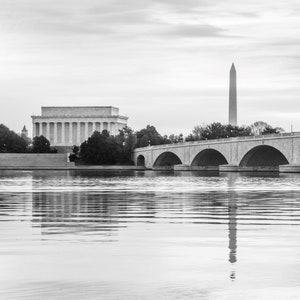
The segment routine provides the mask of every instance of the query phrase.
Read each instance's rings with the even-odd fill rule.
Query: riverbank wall
[[[50,153],[0,153],[0,169],[4,170],[11,169],[16,169],[20,170],[29,169],[65,169],[74,167],[74,163],[69,162],[66,154]]]
[[[145,167],[130,165],[77,165],[73,162],[70,162],[68,158],[68,154],[62,153],[0,153],[0,170],[145,170]]]

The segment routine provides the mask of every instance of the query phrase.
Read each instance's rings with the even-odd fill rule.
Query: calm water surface
[[[82,172],[0,171],[0,299],[300,299],[300,175],[252,174],[209,174],[193,172],[172,173],[135,171],[129,172]]]

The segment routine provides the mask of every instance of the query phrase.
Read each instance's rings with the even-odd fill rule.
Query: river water
[[[0,171],[0,299],[299,299],[300,289],[300,175],[216,173],[131,171],[124,172],[29,171]]]

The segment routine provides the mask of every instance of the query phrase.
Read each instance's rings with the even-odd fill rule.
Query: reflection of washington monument
[[[235,199],[231,196],[229,196],[228,205],[228,214],[229,220],[228,224],[229,238],[229,262],[233,265],[237,260],[237,221],[236,216],[237,210],[236,199]],[[232,272],[230,276],[232,280],[234,280],[236,276],[234,270],[232,270]]]
[[[229,221],[228,225],[229,235],[229,250],[230,248],[229,260],[231,263],[235,263],[237,260],[236,256],[237,242],[237,227],[236,212],[237,208],[236,201],[232,199],[229,199],[228,207]]]
[[[235,192],[229,190],[228,195],[228,223],[229,251],[229,261],[233,266],[237,261],[237,217],[236,219],[237,213],[237,205],[236,201],[237,197]],[[228,186],[229,188],[233,186],[234,186],[234,182],[236,179],[236,174],[228,174]],[[234,270],[232,270],[230,277],[234,280],[236,276]]]

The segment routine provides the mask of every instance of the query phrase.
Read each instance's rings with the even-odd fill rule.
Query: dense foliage
[[[52,151],[51,149],[49,140],[42,135],[41,136],[37,136],[33,138],[32,151],[34,153],[46,153],[57,152],[53,149]]]
[[[270,125],[264,122],[258,121],[249,126],[234,126],[229,124],[225,125],[218,122],[216,122],[206,125],[199,126],[195,126],[191,134],[187,136],[186,141],[190,141],[205,140],[225,138],[234,137],[254,135],[263,135],[268,134],[279,133],[284,130],[278,127],[274,128]]]
[[[261,121],[257,121],[250,125],[251,130],[251,134],[256,135],[274,134],[280,133],[284,131],[282,128],[278,127],[273,128],[272,126],[265,122]]]
[[[79,160],[79,156],[80,148],[79,146],[74,145],[72,149],[72,153],[69,155],[69,159],[71,162],[75,162],[75,161]]]
[[[107,130],[103,130],[102,133],[95,131],[91,137],[86,141],[81,144],[80,149],[80,157],[83,162],[90,164],[104,165],[121,164],[132,164],[131,157],[132,150],[135,143],[135,138],[132,131],[129,127],[124,127],[117,136],[111,136]]]
[[[136,132],[136,136],[137,140],[135,147],[136,148],[149,146],[147,145],[153,145],[168,144],[172,141],[165,136],[164,137],[159,134],[154,126],[148,125],[147,124],[146,128],[140,130]]]
[[[251,128],[246,126],[238,127],[240,126],[234,126],[229,124],[227,125],[223,125],[219,122],[215,122],[207,125],[199,126],[195,126],[192,133],[186,139],[186,141],[206,140],[209,139],[216,139],[232,137],[243,136],[247,136],[251,134]]]
[[[116,140],[118,144],[122,144],[123,147],[122,150],[123,153],[122,156],[123,161],[132,163],[131,162],[131,156],[137,142],[137,138],[134,132],[130,127],[126,126],[119,130],[119,135],[116,136]]]
[[[5,125],[1,124],[0,125],[0,152],[20,153],[24,153],[27,152],[27,148],[28,144],[27,141],[18,135],[13,131],[9,130]]]
[[[107,130],[103,130],[102,133],[95,131],[89,139],[81,144],[79,154],[75,153],[78,149],[73,146],[73,154],[70,155],[70,159],[74,161],[80,158],[84,163],[104,165],[119,164],[133,164],[132,159],[132,153],[135,147],[144,147],[150,145],[156,145],[182,141],[183,139],[182,135],[176,136],[171,136],[172,140],[165,136],[164,137],[159,134],[154,126],[147,125],[146,128],[139,130],[141,131],[134,132],[130,127],[126,126],[119,130],[119,134],[115,136],[111,136]]]

